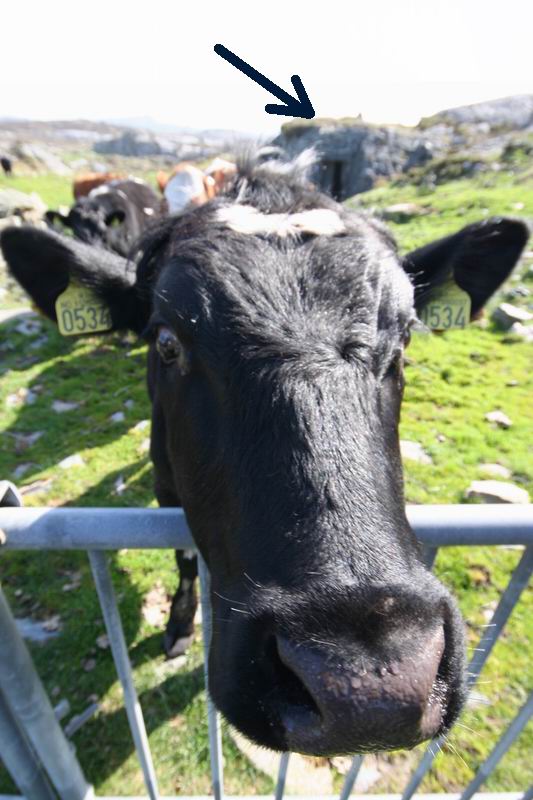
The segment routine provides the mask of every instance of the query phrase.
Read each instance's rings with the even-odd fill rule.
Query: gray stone
[[[10,188],[8,189],[0,189],[0,219],[12,217],[17,217],[27,222],[36,221],[42,219],[46,211],[46,206],[41,199],[36,193],[28,194]]]
[[[414,203],[410,203],[399,203],[383,208],[380,213],[383,218],[388,221],[392,221],[400,223],[408,221],[414,217],[422,216],[429,213],[429,209],[425,208]]]
[[[109,418],[111,422],[115,423],[119,423],[124,421],[125,419],[125,415],[123,411],[118,411],[112,414],[111,414]]]
[[[512,423],[511,419],[503,412],[500,410],[495,410],[485,414],[485,420],[498,426],[506,429],[511,427]]]
[[[74,467],[83,466],[86,464],[80,454],[74,454],[65,458],[58,463],[58,467],[65,470],[68,470]]]
[[[515,322],[524,323],[533,320],[533,315],[526,310],[508,303],[501,303],[494,311],[491,318],[499,325],[506,330],[509,330]]]
[[[504,466],[497,463],[481,463],[478,468],[480,472],[487,476],[494,478],[500,478],[507,479],[511,478],[512,473],[508,468]]]
[[[407,440],[400,440],[400,446],[401,454],[403,459],[414,461],[420,464],[431,465],[433,462],[431,458],[419,443]]]
[[[79,407],[79,403],[75,402],[71,402],[58,400],[54,400],[52,404],[52,409],[57,413],[65,413],[76,409]]]
[[[433,116],[442,123],[461,124],[477,124],[483,123],[490,128],[504,126],[514,130],[527,128],[533,126],[533,95],[517,95],[484,102],[461,106],[440,112]]]
[[[515,322],[508,331],[512,336],[520,338],[529,343],[533,343],[533,326],[529,326],[522,324],[519,322]]]
[[[466,491],[465,495],[467,499],[480,501],[486,503],[528,504],[530,500],[528,492],[524,489],[513,484],[494,480],[473,481]]]
[[[43,644],[58,636],[58,629],[52,630],[45,628],[42,622],[36,621],[29,617],[24,618],[16,618],[15,621],[18,631],[23,638],[38,644]]]
[[[26,462],[28,463],[23,463],[19,465],[13,470],[12,474],[14,479],[17,480],[21,478],[31,469],[36,465],[30,462]]]

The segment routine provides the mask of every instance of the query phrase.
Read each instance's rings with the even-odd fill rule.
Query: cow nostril
[[[267,668],[271,673],[276,693],[284,708],[283,713],[284,722],[297,711],[299,718],[311,714],[320,716],[320,711],[311,694],[301,679],[283,657],[280,650],[279,641],[273,634],[267,641],[265,647],[265,659]]]

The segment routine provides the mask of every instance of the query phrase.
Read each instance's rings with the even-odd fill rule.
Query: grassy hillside
[[[148,428],[136,429],[137,422],[150,418],[144,382],[144,348],[127,335],[72,342],[59,336],[50,324],[40,319],[31,335],[16,332],[17,320],[0,326],[0,475],[34,491],[25,496],[26,505],[146,506],[153,503],[150,463],[146,451]],[[409,503],[460,503],[470,480],[480,478],[479,464],[496,461],[512,470],[513,480],[533,493],[533,464],[528,447],[533,439],[532,346],[509,340],[489,324],[439,335],[415,335],[409,349],[401,436],[421,443],[434,462],[428,466],[406,461],[406,493]],[[109,650],[97,645],[103,626],[85,554],[5,553],[0,554],[0,579],[17,616],[42,620],[57,616],[61,634],[42,647],[32,647],[42,679],[54,698],[67,698],[76,714],[97,698],[101,711],[74,736],[77,752],[88,777],[100,795],[139,794],[143,791]],[[175,589],[172,553],[121,551],[113,556],[112,565],[137,684],[145,714],[162,794],[209,792],[207,742],[199,639],[186,658],[166,664],[161,654],[161,633],[167,594]],[[526,592],[477,687],[487,703],[466,711],[451,740],[460,755],[440,754],[420,791],[456,791],[468,781],[527,695],[530,685],[530,656],[533,643],[533,597]],[[392,226],[403,249],[412,248],[489,214],[533,215],[533,187],[513,165],[505,172],[441,185],[434,190],[390,184],[349,202],[378,210],[399,202],[417,203],[429,213]],[[466,620],[472,649],[521,552],[503,548],[452,549],[439,554],[435,570],[457,595]],[[524,789],[529,783],[533,733],[530,725],[485,786],[490,792]],[[271,792],[274,786],[248,763],[225,733],[224,748],[228,792],[247,794]],[[405,770],[418,759],[419,752],[389,756],[382,760],[383,776],[371,789],[378,792],[398,790],[405,780]],[[49,205],[67,201],[69,181],[44,176],[17,188],[38,191]],[[514,421],[508,430],[495,429],[484,420],[485,412],[500,408]],[[523,284],[533,292],[530,259],[517,268]],[[55,399],[79,404],[76,410],[58,414],[51,408]],[[84,464],[63,470],[61,460],[78,452]],[[0,793],[15,790],[0,767]],[[26,448],[22,434],[43,432],[39,439]],[[111,423],[110,416],[122,410],[125,420]],[[8,295],[9,305],[20,301]]]

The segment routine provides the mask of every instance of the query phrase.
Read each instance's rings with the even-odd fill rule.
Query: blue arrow
[[[277,104],[267,104],[264,109],[268,114],[273,114],[311,119],[316,115],[299,75],[292,75],[291,81],[297,95],[297,99],[286,92],[268,78],[248,64],[221,44],[215,44],[214,51],[221,57],[244,74],[283,102],[283,105]]]

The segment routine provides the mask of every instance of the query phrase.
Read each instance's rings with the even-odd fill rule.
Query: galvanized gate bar
[[[126,547],[133,549],[195,549],[182,508],[143,509],[137,508],[0,508],[0,526],[8,539],[3,547],[8,549],[87,550],[116,550]],[[407,516],[419,540],[424,544],[432,547],[466,545],[492,545],[512,544],[533,545],[533,505],[455,505],[407,506]]]
[[[115,594],[107,562],[107,554],[90,550],[88,554],[95,584],[97,591],[118,676],[122,686],[125,705],[131,732],[143,774],[145,784],[150,800],[158,800],[159,795],[156,777],[150,750],[142,711],[133,681],[132,671]]]
[[[282,800],[284,796],[287,773],[290,759],[290,752],[286,752],[281,755],[279,764],[277,781],[275,791],[275,800]]]
[[[362,755],[357,755],[353,758],[351,766],[346,776],[339,798],[339,800],[348,800],[351,794],[354,785],[362,765],[364,756]]]
[[[527,586],[533,570],[533,546],[529,546],[524,552],[506,588],[501,596],[497,606],[483,635],[479,642],[469,665],[468,682],[470,686],[476,681],[492,650],[494,645],[520,597],[521,593]]]
[[[9,697],[9,704],[15,718],[24,731],[45,768],[52,783],[62,800],[83,800],[93,795],[92,788],[87,784],[79,764],[57,720],[47,695],[40,681],[27,648],[19,633],[2,590],[0,586],[0,637],[3,653],[9,653],[9,658],[0,658],[0,689],[5,697]]]
[[[489,756],[480,767],[476,775],[461,796],[460,800],[470,800],[487,778],[503,756],[521,732],[533,714],[533,693],[531,693],[527,701],[522,707],[508,728],[500,738]]]
[[[209,664],[209,653],[212,631],[212,612],[210,598],[210,578],[208,568],[202,556],[198,552],[198,569],[201,592],[202,630],[204,653],[204,677],[205,681],[209,739],[212,783],[215,800],[222,800],[224,794],[222,748],[219,714],[216,709],[210,695],[208,686]]]
[[[0,691],[0,758],[15,783],[23,795],[30,800],[55,800],[56,796],[49,784],[42,766],[30,744],[13,716],[11,710]]]
[[[501,596],[497,607],[475,651],[468,668],[467,681],[469,688],[473,687],[500,634],[521,594],[528,584],[533,568],[533,547],[529,546],[524,552],[510,579],[509,583]],[[424,777],[431,767],[438,751],[439,746],[445,742],[446,736],[438,738],[436,751],[432,750],[433,741],[426,750],[407,786],[402,796],[402,800],[409,800],[414,794]]]

